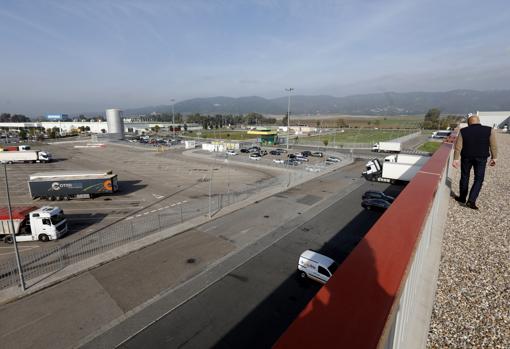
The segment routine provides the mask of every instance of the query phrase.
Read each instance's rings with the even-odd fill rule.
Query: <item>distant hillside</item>
[[[489,111],[510,110],[510,90],[494,91],[456,90],[445,92],[420,92],[398,93],[394,92],[336,97],[323,95],[315,96],[291,95],[291,114],[335,114],[368,115],[400,115],[423,114],[430,108],[439,108],[443,113],[462,114],[479,110]],[[186,114],[194,113],[209,114],[245,114],[251,112],[265,114],[284,115],[287,110],[288,96],[271,99],[252,96],[239,98],[223,97],[198,98],[181,101],[175,104],[175,112]],[[171,112],[171,105],[154,106],[125,110],[125,115],[146,114],[153,112]]]

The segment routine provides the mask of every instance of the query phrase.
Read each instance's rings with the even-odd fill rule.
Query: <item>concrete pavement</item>
[[[244,229],[224,223],[225,234],[212,235],[205,231],[188,230],[184,233],[94,269],[18,301],[0,307],[0,319],[10,325],[0,327],[0,338],[3,347],[26,348],[37,347],[67,348],[85,342],[99,334],[132,317],[151,304],[169,290],[185,292],[192,292],[202,285],[192,285],[198,275],[208,278],[203,272],[228,260],[230,256],[245,251],[245,247],[258,241],[283,224],[290,224],[288,228],[300,223],[300,214],[319,207],[329,198],[335,197],[343,190],[352,190],[353,180],[359,178],[361,163],[314,180],[301,187],[281,194],[285,197],[273,197],[219,218],[209,224],[216,224],[223,219],[232,222],[244,222]],[[242,230],[257,226],[256,233]],[[286,207],[281,204],[289,200],[295,203]],[[283,213],[274,216],[276,208]],[[191,285],[189,290],[179,285]],[[272,205],[266,200],[273,200]],[[312,193],[322,193],[318,196]]]

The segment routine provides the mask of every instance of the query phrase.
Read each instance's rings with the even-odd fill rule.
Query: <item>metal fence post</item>
[[[59,248],[59,255],[60,269],[63,269],[64,268],[63,259],[62,250],[63,249]]]

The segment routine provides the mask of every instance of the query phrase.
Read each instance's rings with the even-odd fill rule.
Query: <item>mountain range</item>
[[[479,91],[473,90],[455,90],[444,92],[410,92],[404,93],[390,92],[336,97],[325,95],[308,96],[302,95],[291,95],[291,114],[300,115],[333,114],[366,115],[408,115],[425,114],[429,108],[439,108],[443,114],[465,114],[479,110],[487,111],[510,110],[510,90]],[[288,103],[288,96],[270,99],[254,96],[237,98],[225,97],[195,98],[178,102],[174,106],[175,112],[185,114],[197,113],[204,114],[244,114],[252,112],[275,115],[286,115]],[[171,105],[158,105],[124,110],[124,116],[147,114],[154,112],[172,112]]]

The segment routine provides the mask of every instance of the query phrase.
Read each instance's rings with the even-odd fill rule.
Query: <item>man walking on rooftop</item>
[[[467,207],[477,210],[476,201],[481,189],[484,180],[487,158],[490,156],[489,166],[495,166],[497,157],[497,149],[495,131],[490,127],[481,125],[478,115],[470,115],[468,119],[468,127],[462,128],[459,133],[454,148],[454,156],[453,167],[458,169],[460,163],[461,175],[459,186],[459,196],[455,196],[455,200],[461,203],[465,203]],[[471,168],[474,168],[474,181],[468,196],[468,187]]]

